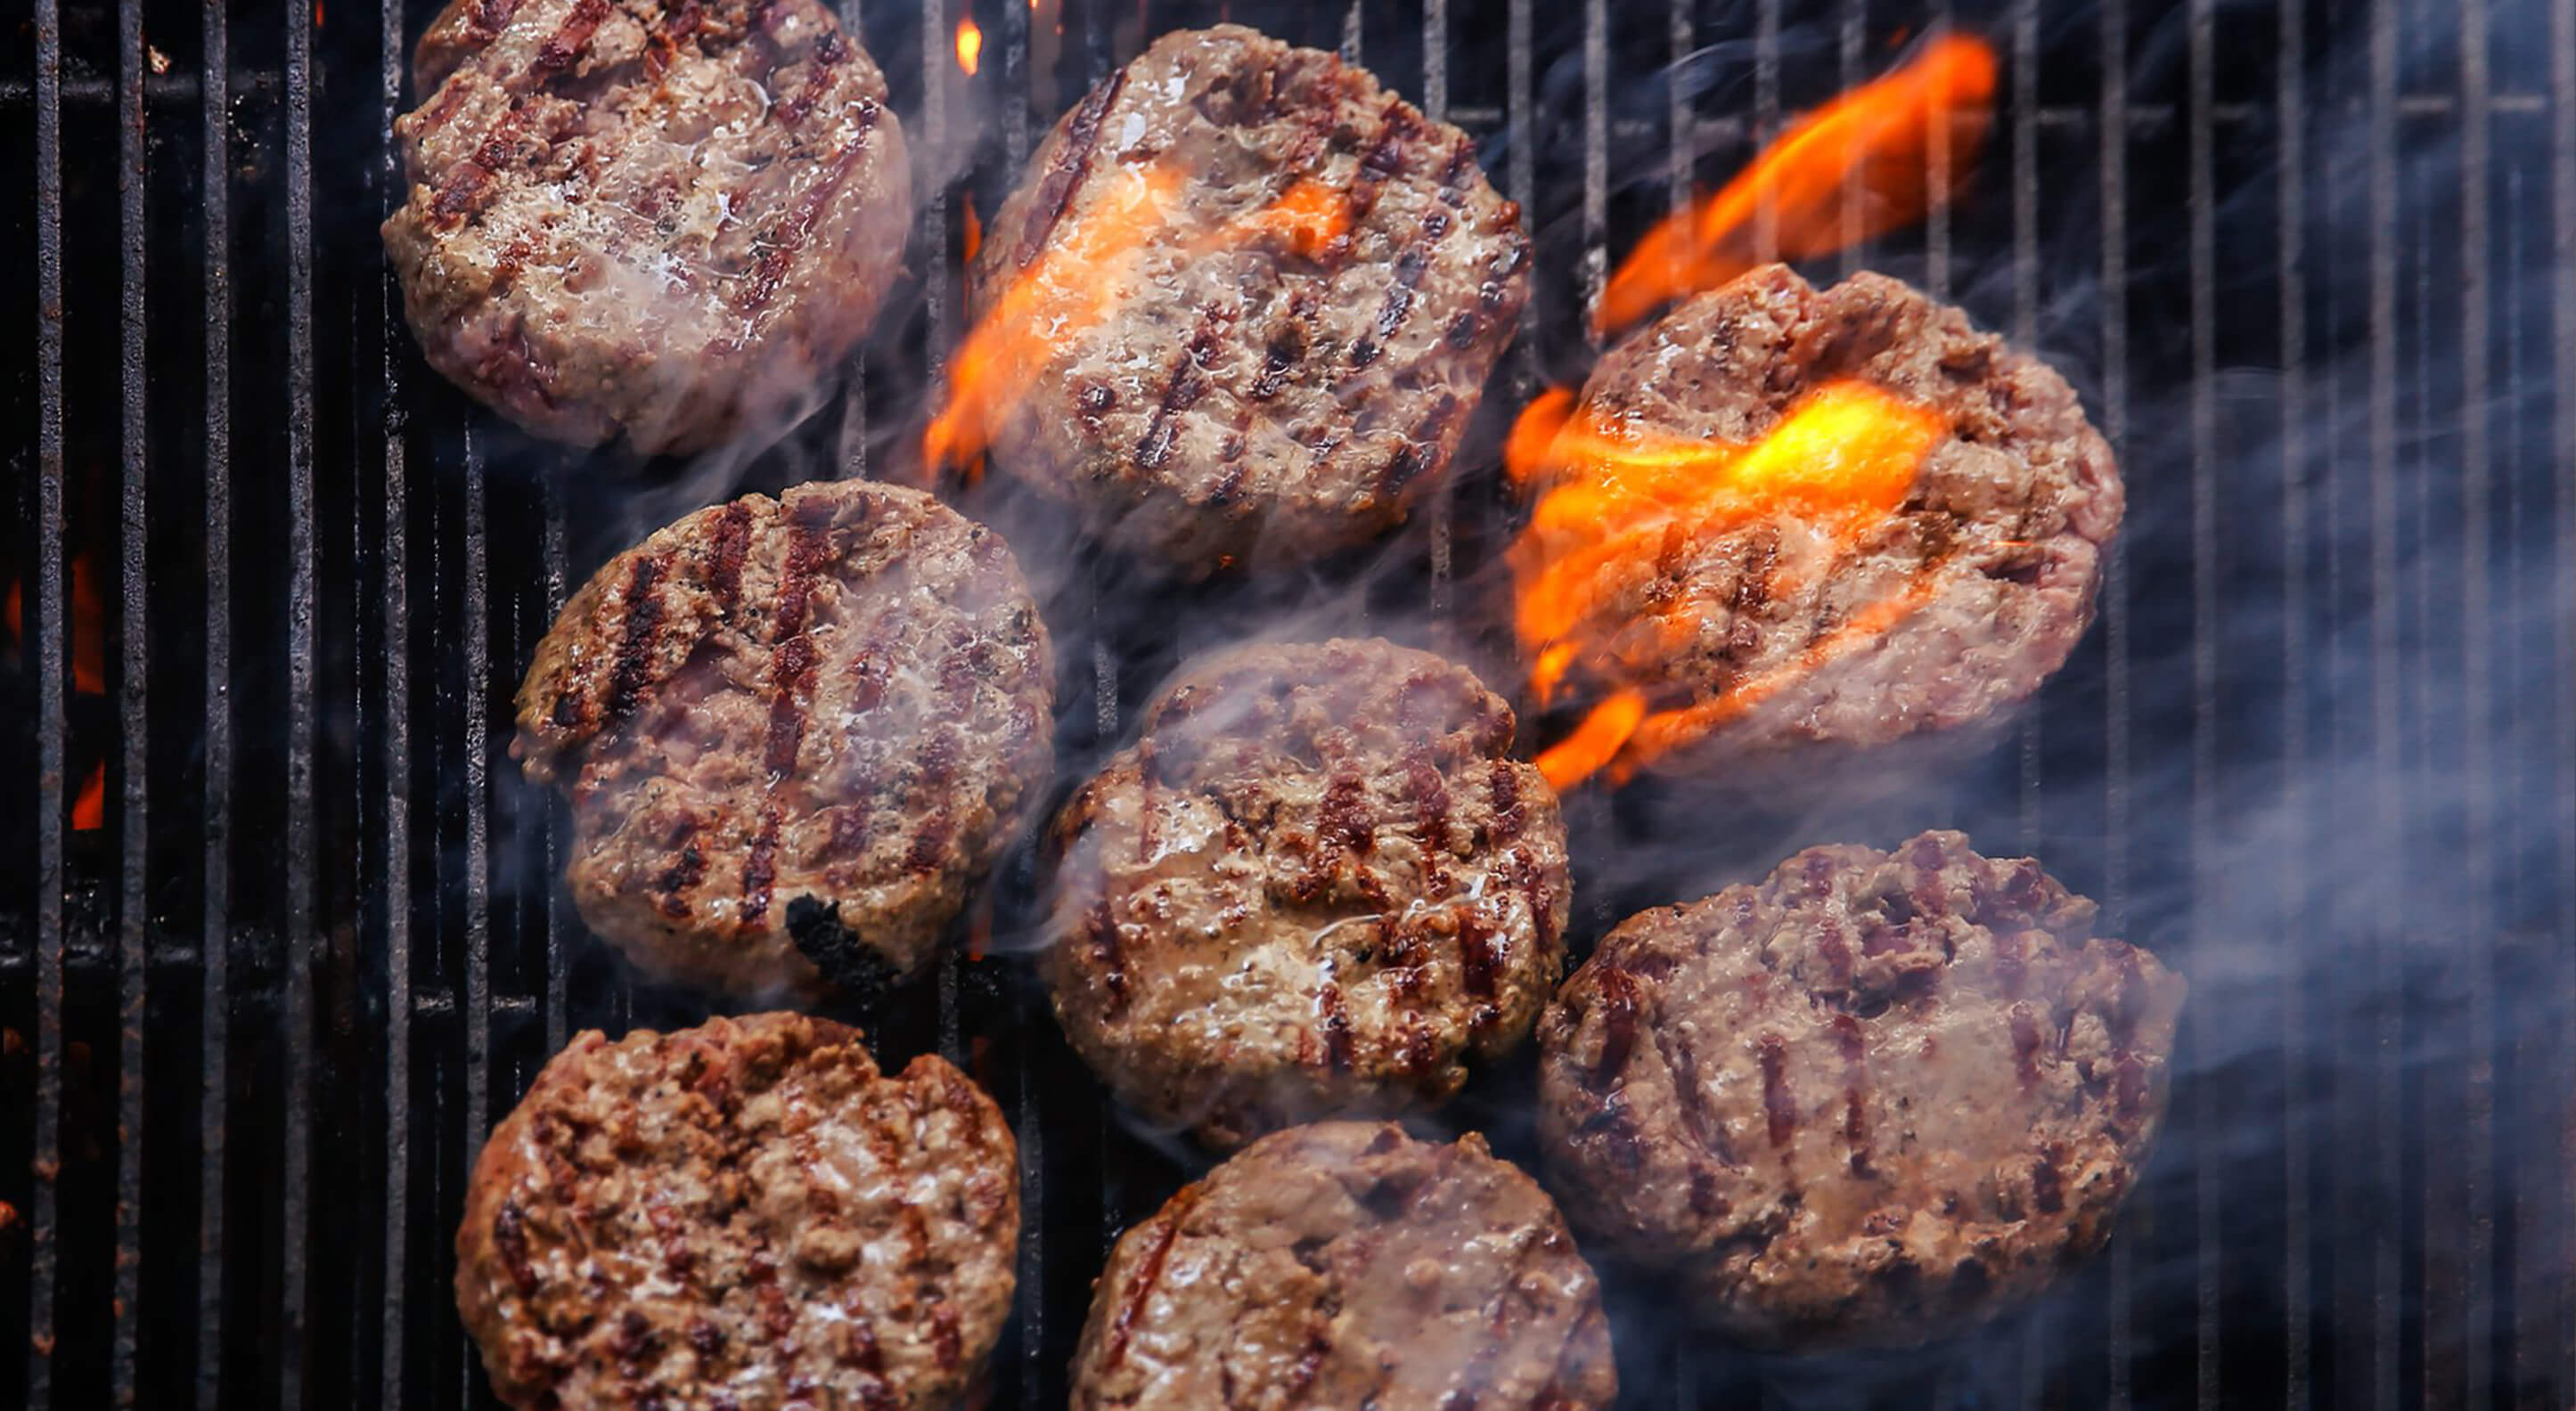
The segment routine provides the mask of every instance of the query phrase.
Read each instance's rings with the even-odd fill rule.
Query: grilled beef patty
[[[1980,720],[2027,696],[2061,665],[2092,617],[2103,552],[2122,519],[2123,491],[2107,445],[2086,421],[2074,393],[2055,372],[1897,280],[1864,272],[1822,292],[1775,264],[1691,300],[1607,355],[1587,383],[1574,423],[1609,441],[1690,446],[1755,443],[1828,384],[1858,382],[1937,416],[1934,441],[1891,515],[1844,520],[1785,505],[1776,513],[1679,515],[1646,551],[1606,554],[1566,590],[1583,605],[1565,678],[1580,696],[1635,689],[1662,715],[1631,741],[1631,761],[1701,773],[1815,759],[1812,746],[1865,747]],[[1528,583],[1531,543],[1517,566]]]
[[[912,205],[903,139],[878,68],[817,0],[452,0],[420,40],[413,71],[420,107],[396,122],[411,186],[381,231],[425,357],[448,378],[532,432],[586,446],[621,436],[643,452],[697,450],[785,412],[861,339],[900,266]]]
[[[1146,712],[1140,738],[1079,790],[1056,821],[1049,981],[1069,1040],[1124,1099],[1158,1122],[1188,1126],[1220,1148],[1287,1124],[1333,1114],[1389,1114],[1443,1102],[1465,1081],[1467,1059],[1495,1057],[1523,1040],[1560,973],[1570,892],[1563,826],[1554,794],[1532,766],[1510,757],[1514,715],[1469,672],[1438,657],[1376,639],[1240,648],[1190,665]]]
[[[1886,854],[1860,846],[1814,847],[1784,862],[1767,880],[1628,919],[1563,987],[1541,1023],[1541,1134],[1553,1183],[1578,1226],[1625,1261],[1671,1274],[1704,1320],[1757,1346],[1902,1345],[1944,1333],[2031,1293],[2105,1241],[2158,1123],[2183,983],[2142,949],[2090,935],[2095,909],[2026,860],[1985,860],[1956,832],[1929,832]]]
[[[990,453],[1013,476],[1079,511],[1090,532],[1198,575],[1235,562],[1291,563],[1366,541],[1403,520],[1411,502],[1443,474],[1526,297],[1527,244],[1516,207],[1492,191],[1463,132],[1424,117],[1360,69],[1234,25],[1167,35],[1068,112],[1033,157],[1029,177],[997,213],[969,276],[975,312],[1008,328],[1038,328],[1043,350],[994,415]]]
[[[1206,1407],[1370,1407],[1384,1411],[1599,1411],[1616,1399],[1617,1379],[1596,1280],[1545,1192],[1472,1133],[1447,1146],[1413,1140],[1394,1124],[1335,1122],[1276,1133],[1248,1147],[1122,1236],[1100,1280],[1074,1363],[1074,1411],[1192,1411]]]
[[[954,1405],[996,1340],[1012,1299],[1018,1222],[1016,1144],[993,1102],[951,1064],[923,1055],[896,1077],[881,1076],[854,1029],[801,1015],[762,1014],[671,1033],[638,1032],[616,1042],[586,1031],[544,1068],[526,1098],[493,1132],[476,1164],[457,1241],[459,1308],[502,1400],[522,1408],[845,1406],[920,1411]]]
[[[1052,672],[1048,634],[1002,539],[920,492],[869,481],[809,485],[701,510],[608,562],[569,603],[541,645],[519,693],[517,754],[531,779],[566,789],[576,828],[567,881],[585,922],[649,973],[740,996],[817,995],[831,981],[860,986],[903,978],[924,966],[1052,767]]]

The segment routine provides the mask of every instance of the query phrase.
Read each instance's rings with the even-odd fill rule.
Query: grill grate
[[[2065,365],[2130,472],[2133,524],[2110,561],[2101,626],[2013,738],[1916,817],[2030,849],[2105,904],[2106,926],[2176,956],[2198,985],[2164,1155],[2108,1256],[2039,1308],[1943,1351],[1798,1368],[1700,1350],[1632,1296],[1617,1315],[1633,1405],[1871,1399],[1903,1405],[2566,1405],[2576,1381],[2576,513],[2576,0],[2329,0],[2062,8],[2035,0],[1539,6],[1360,0],[1337,6],[848,0],[919,145],[958,177],[928,190],[913,241],[919,288],[850,367],[850,393],[741,475],[756,484],[891,471],[962,318],[957,255],[970,211],[992,211],[1045,123],[1151,36],[1219,13],[1351,55],[1480,140],[1503,188],[1533,214],[1540,287],[1484,428],[1593,354],[1578,313],[1642,226],[1730,171],[1800,110],[1882,68],[1899,36],[1952,20],[1994,38],[2008,60],[1997,125],[1973,183],[1916,231],[1822,263],[1903,273]],[[691,999],[627,983],[557,897],[561,823],[506,759],[508,692],[573,581],[701,488],[648,467],[630,505],[611,470],[499,428],[419,363],[372,233],[401,182],[389,134],[426,4],[31,3],[35,46],[0,79],[11,202],[0,254],[35,273],[7,307],[34,355],[6,379],[14,479],[0,577],[23,593],[0,696],[0,846],[34,864],[0,881],[0,1110],[0,1273],[2,1404],[492,1404],[451,1309],[447,1245],[479,1138],[575,1028],[691,1023]],[[1019,1313],[994,1366],[994,1405],[1055,1406],[1101,1252],[1185,1174],[1099,1098],[1013,962],[960,960],[864,1021],[891,1058],[936,1048],[980,1073],[1019,1131],[1026,1210]],[[1156,630],[1128,583],[1093,565],[1057,601],[1066,768],[1099,756],[1199,627]],[[1489,475],[1470,476],[1424,510],[1419,571],[1360,592],[1372,625],[1413,624],[1470,657],[1497,645],[1485,608],[1507,511]],[[1641,878],[1598,859],[1670,800],[1576,803],[1588,929],[1706,880],[1679,861]],[[1508,1078],[1471,1088],[1458,1112],[1527,1151]],[[1024,861],[998,879],[993,927],[1007,939],[1031,889]],[[981,74],[956,74],[951,36],[971,16],[991,38]],[[1213,623],[1252,621],[1258,598],[1221,587],[1199,606]],[[104,826],[73,826],[94,772]]]

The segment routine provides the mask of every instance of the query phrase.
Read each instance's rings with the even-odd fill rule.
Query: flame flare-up
[[[1699,543],[1772,517],[1797,516],[1851,543],[1897,511],[1923,460],[1949,431],[1939,416],[1866,383],[1840,382],[1810,392],[1763,438],[1745,445],[1676,438],[1595,414],[1564,387],[1544,391],[1522,411],[1505,446],[1505,471],[1516,491],[1534,498],[1532,518],[1510,552],[1517,589],[1514,625],[1537,700],[1553,704],[1588,663],[1627,653],[1673,651],[1699,630],[1698,608],[1684,597],[1639,622],[1593,622],[1600,588],[1626,566],[1654,565],[1676,543]],[[1969,35],[1941,35],[1895,71],[1845,94],[1793,125],[1725,186],[1655,226],[1607,281],[1591,321],[1607,337],[1669,302],[1725,283],[1770,258],[1800,260],[1917,222],[1965,179],[1990,122],[1997,66],[1992,46]],[[1607,769],[1615,781],[1732,719],[1848,650],[1875,639],[1920,604],[1920,590],[1908,590],[1857,614],[1793,661],[1734,681],[1715,697],[1661,710],[1635,688],[1611,689],[1538,764],[1559,789]]]

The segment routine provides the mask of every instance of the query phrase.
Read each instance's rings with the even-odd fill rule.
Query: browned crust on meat
[[[1570,893],[1563,828],[1553,792],[1533,767],[1511,757],[1513,713],[1467,670],[1430,654],[1373,639],[1245,647],[1191,664],[1146,712],[1141,738],[1077,791],[1054,825],[1053,945],[1044,964],[1070,1041],[1125,1099],[1157,1121],[1192,1127],[1211,1144],[1228,1147],[1290,1122],[1337,1114],[1389,1114],[1439,1104],[1465,1081],[1469,1059],[1495,1057],[1521,1042],[1561,969]]]
[[[1076,508],[1089,532],[1199,575],[1233,563],[1291,563],[1366,541],[1392,527],[1445,471],[1526,298],[1527,243],[1516,207],[1491,189],[1460,130],[1431,120],[1331,53],[1290,47],[1237,25],[1167,35],[1069,111],[1031,161],[1032,176],[1002,206],[969,276],[975,310],[985,314],[1060,232],[1119,200],[1099,174],[1153,168],[1185,177],[1131,264],[1098,272],[1120,290],[1103,317],[1060,338],[993,430],[994,460],[1047,496]],[[1302,181],[1333,192],[1348,231],[1314,250],[1245,235],[1218,241]]]
[[[560,785],[572,800],[576,835],[566,878],[586,923],[654,974],[740,995],[819,994],[827,981],[810,952],[819,928],[833,946],[875,956],[891,979],[919,970],[1011,833],[1052,766],[1052,658],[1039,612],[1002,540],[917,491],[868,481],[798,486],[776,500],[757,495],[695,513],[607,563],[569,603],[538,650],[518,697],[517,754],[532,780]]]
[[[1775,264],[1690,300],[1606,356],[1585,386],[1580,416],[1610,435],[1737,443],[1758,441],[1804,396],[1830,381],[1861,380],[1944,416],[1950,432],[1927,456],[1898,512],[1855,542],[1790,513],[1735,524],[1645,561],[1613,561],[1588,586],[1589,613],[1573,638],[1590,645],[1567,676],[1579,695],[1637,688],[1659,709],[1707,709],[1753,682],[1746,709],[1721,711],[1714,729],[1651,762],[1666,771],[1711,774],[1769,764],[1776,779],[1823,754],[1998,717],[2057,671],[2092,619],[2103,554],[2122,519],[2124,492],[2107,443],[2086,421],[2075,393],[2056,372],[1899,281],[1865,271],[1823,291]],[[1862,643],[1835,637],[1843,623],[1910,601],[1889,629]],[[1692,624],[1684,640],[1626,628],[1647,620]]]
[[[1985,860],[1956,832],[1928,832],[1885,854],[1858,845],[1807,849],[1764,880],[1628,919],[1566,984],[1541,1022],[1541,1133],[1553,1184],[1598,1249],[1673,1276],[1704,1320],[1758,1346],[1905,1345],[1948,1332],[2031,1294],[2106,1241],[2159,1121],[2183,983],[2142,949],[2090,935],[2095,910],[2026,859]]]
[[[1019,1216],[1015,1141],[992,1100],[950,1064],[925,1054],[895,1077],[881,1076],[855,1029],[802,1015],[762,1014],[612,1041],[589,1030],[547,1065],[524,1100],[494,1130],[476,1164],[456,1242],[458,1306],[500,1397],[514,1407],[752,1407],[823,1404],[880,1411],[926,1411],[952,1405],[994,1344],[1011,1303]]]
[[[1099,1282],[1074,1365],[1073,1411],[1173,1411],[1218,1406],[1374,1407],[1378,1411],[1598,1411],[1616,1400],[1617,1380],[1597,1283],[1545,1192],[1471,1133],[1448,1145],[1416,1141],[1392,1124],[1335,1122],[1283,1131],[1253,1144],[1121,1237]]]
[[[446,376],[531,431],[584,445],[621,437],[645,452],[695,450],[780,419],[857,344],[899,270],[912,201],[903,138],[876,65],[817,0],[452,0],[423,35],[415,55],[416,110],[396,123],[411,187],[381,232],[426,358]]]

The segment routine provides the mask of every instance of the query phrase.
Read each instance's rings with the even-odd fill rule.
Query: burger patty
[[[1447,1146],[1413,1140],[1394,1124],[1336,1122],[1278,1132],[1246,1148],[1121,1237],[1100,1280],[1074,1363],[1074,1411],[1192,1411],[1206,1407],[1366,1407],[1387,1411],[1598,1411],[1614,1401],[1618,1385],[1597,1284],[1546,1193],[1472,1133]]]
[[[566,879],[585,922],[651,974],[741,996],[819,995],[830,981],[858,987],[898,980],[922,969],[1052,769],[1052,667],[1047,631],[1003,540],[918,491],[868,481],[809,485],[701,510],[608,562],[565,607],[519,689],[516,754],[532,780],[560,785],[570,797],[576,833]]]
[[[410,183],[407,198],[381,228],[412,326],[432,366],[533,433],[588,446],[621,436],[645,453],[701,449],[786,412],[862,338],[901,264],[912,204],[903,138],[878,68],[818,0],[452,0],[419,41],[413,72],[420,107],[396,122]]]
[[[1191,664],[1148,710],[1139,740],[1079,789],[1057,820],[1047,975],[1070,1042],[1123,1098],[1155,1121],[1194,1128],[1210,1144],[1228,1148],[1270,1129],[1326,1115],[1389,1114],[1438,1104],[1463,1085],[1468,1058],[1493,1058],[1524,1039],[1561,971],[1570,892],[1564,830],[1553,793],[1532,767],[1510,757],[1513,713],[1467,670],[1433,655],[1374,639],[1240,648]]]
[[[989,409],[994,460],[1030,486],[1075,508],[1095,536],[1203,574],[1228,562],[1291,563],[1365,541],[1402,521],[1410,504],[1443,474],[1525,301],[1528,247],[1516,207],[1493,192],[1463,132],[1429,120],[1356,66],[1231,25],[1166,35],[1064,117],[1033,157],[1029,178],[1000,208],[969,274],[982,340],[1019,340],[1005,362],[1017,379]]]
[[[1887,853],[1860,846],[1814,847],[1787,860],[1767,880],[1628,919],[1566,984],[1542,1020],[1540,1132],[1553,1182],[1578,1225],[1627,1262],[1671,1274],[1703,1320],[1758,1346],[1905,1345],[1957,1328],[2033,1291],[2105,1241],[2158,1123],[2183,983],[2143,950],[2090,935],[2095,909],[2026,860],[1985,860],[1956,832],[1928,832]]]
[[[586,1031],[544,1068],[526,1098],[493,1132],[476,1164],[457,1241],[459,1308],[501,1399],[520,1408],[697,1407],[746,1411],[804,1405],[919,1411],[954,1405],[996,1340],[1011,1303],[1019,1216],[1015,1141],[991,1099],[939,1057],[918,1057],[897,1078],[881,1075],[854,1029],[798,1015],[766,1014],[613,1041]]]
[[[1628,761],[1699,773],[1802,754],[1814,745],[1869,746],[1978,720],[2028,695],[2061,665],[2091,620],[2103,553],[2122,519],[2123,491],[2107,445],[2086,421],[2075,394],[2056,373],[1901,282],[1866,272],[1822,292],[1775,264],[1691,300],[1605,357],[1587,384],[1572,425],[1601,446],[1754,446],[1829,389],[1873,390],[1928,421],[1929,446],[1886,514],[1831,504],[1834,447],[1817,448],[1791,473],[1824,482],[1798,494],[1745,484],[1692,510],[1636,512],[1629,545],[1603,545],[1590,507],[1526,535],[1515,557],[1525,596],[1536,584],[1566,605],[1571,625],[1556,634],[1563,679],[1584,695],[1633,690],[1658,712],[1630,742]]]

